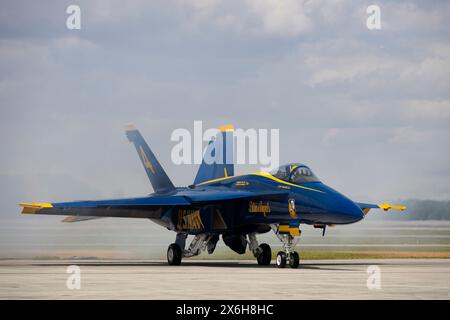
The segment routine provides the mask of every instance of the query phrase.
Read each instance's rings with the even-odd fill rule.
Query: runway
[[[181,266],[168,266],[165,261],[93,260],[79,261],[60,260],[50,261],[22,260],[0,260],[0,299],[259,299],[450,299],[450,259],[346,260],[320,260],[302,261],[299,269],[279,269],[274,265],[263,267],[257,265],[255,261],[206,261],[186,259]],[[71,265],[80,266],[80,289],[68,289],[67,282],[69,275],[66,268]],[[369,275],[368,266],[378,266],[380,271],[380,288],[368,289],[367,282]]]

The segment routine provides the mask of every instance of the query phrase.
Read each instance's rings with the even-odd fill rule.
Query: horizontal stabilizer
[[[98,219],[102,218],[102,217],[84,216],[68,216],[62,220],[61,221],[61,222],[70,223],[84,221]]]

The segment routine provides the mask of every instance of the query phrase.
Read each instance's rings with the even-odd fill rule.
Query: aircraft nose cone
[[[355,222],[361,220],[363,217],[364,219],[364,213],[358,205],[351,200],[349,199],[345,199],[346,204],[344,213],[350,217],[350,218],[355,219]]]
[[[335,202],[335,212],[337,213],[349,222],[356,222],[364,218],[364,214],[360,207],[357,205],[351,200],[341,195],[339,200]]]
[[[314,199],[318,209],[322,213],[319,219],[322,223],[335,224],[347,224],[356,222],[364,218],[364,214],[360,207],[347,197],[328,186],[322,183],[314,183],[306,186],[319,190],[321,193],[316,194]]]
[[[333,214],[336,222],[341,223],[351,223],[356,222],[364,218],[364,214],[360,207],[353,202],[352,200],[341,194],[335,190],[326,185],[322,185],[321,190],[325,192],[323,198],[324,210]]]

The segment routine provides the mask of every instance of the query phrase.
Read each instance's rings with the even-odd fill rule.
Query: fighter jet
[[[21,203],[22,213],[27,214],[59,215],[68,216],[62,221],[75,222],[105,217],[141,218],[148,219],[176,233],[175,242],[169,245],[167,252],[168,265],[180,265],[183,258],[199,255],[203,251],[213,254],[220,236],[226,245],[238,254],[243,254],[249,249],[259,265],[270,265],[272,258],[272,248],[266,243],[258,244],[257,235],[273,231],[282,244],[282,250],[276,254],[276,264],[280,269],[289,266],[297,269],[300,260],[299,255],[295,248],[301,233],[300,227],[306,224],[321,229],[323,236],[327,226],[350,224],[362,220],[370,209],[380,208],[384,210],[405,210],[406,206],[396,206],[386,203],[380,205],[355,202],[320,181],[310,168],[302,163],[292,163],[283,165],[269,173],[259,172],[238,175],[234,175],[234,165],[225,161],[206,162],[204,158],[192,185],[185,187],[175,187],[138,130],[130,124],[126,130],[126,136],[134,145],[154,190],[152,194],[143,197],[119,199],[79,201],[54,203]],[[209,150],[218,146],[211,141],[208,145],[205,152],[221,151],[222,160],[226,159],[233,141],[233,125],[222,126],[218,135],[223,139],[222,150]],[[192,241],[186,246],[187,235],[193,235]]]

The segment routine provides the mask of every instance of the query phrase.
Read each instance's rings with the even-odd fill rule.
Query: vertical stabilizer
[[[226,125],[219,128],[219,134],[222,139],[222,150],[215,150],[220,144],[216,145],[212,139],[208,144],[205,154],[194,181],[194,184],[198,184],[210,180],[234,175],[233,153],[234,141],[234,127],[231,125]],[[212,163],[208,163],[205,160],[205,155],[212,155],[216,160],[220,160]]]
[[[133,143],[137,151],[146,172],[155,192],[158,193],[166,193],[175,190],[175,188],[171,181],[151,150],[138,130],[132,125],[126,125],[126,135],[129,141]]]

